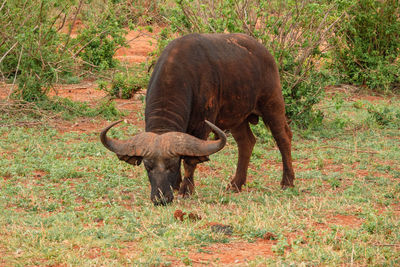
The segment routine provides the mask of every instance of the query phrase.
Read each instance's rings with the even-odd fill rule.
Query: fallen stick
[[[326,148],[339,149],[343,150],[348,151],[359,153],[367,153],[374,154],[378,154],[380,153],[376,151],[372,151],[358,150],[350,149],[334,146],[323,146],[319,148]]]

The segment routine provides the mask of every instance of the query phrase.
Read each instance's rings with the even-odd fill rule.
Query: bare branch
[[[13,93],[14,92],[14,88],[17,76],[17,75],[19,68],[22,56],[22,55],[24,48],[22,45],[21,50],[18,61],[16,70],[15,72],[13,81],[12,86],[8,95],[7,100],[8,100]]]
[[[329,149],[329,148],[334,149],[338,149],[348,151],[360,153],[378,154],[380,154],[379,152],[375,151],[358,150],[349,149],[335,146],[320,146],[320,148],[324,148]]]
[[[80,54],[87,46],[95,40],[98,36],[97,35],[95,36],[84,45],[74,54],[73,55],[74,58]],[[100,36],[108,32],[108,30],[106,30],[104,31],[99,34]]]
[[[3,58],[0,58],[0,64],[8,54],[16,47],[19,42],[17,41],[13,44],[15,45],[12,45],[10,49],[1,57]]]
[[[2,10],[5,5],[7,1],[8,0],[4,0],[0,8],[0,12]]]
[[[64,49],[62,54],[64,54],[66,50],[70,40],[71,36],[72,30],[76,22],[78,14],[79,14],[83,3],[83,0],[80,0],[79,3],[78,7],[74,15],[74,18],[72,24],[71,24],[68,32],[67,39],[64,45]]]

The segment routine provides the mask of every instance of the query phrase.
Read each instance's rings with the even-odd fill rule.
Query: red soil
[[[194,266],[203,265],[207,265],[208,261],[222,265],[230,265],[235,264],[239,266],[245,264],[250,261],[254,260],[258,257],[264,258],[269,257],[273,257],[274,255],[272,248],[276,243],[276,241],[270,240],[259,239],[252,243],[241,241],[236,241],[225,244],[216,244],[206,247],[202,248],[202,252],[190,252],[188,256],[192,261]]]
[[[149,60],[149,53],[156,49],[157,40],[155,37],[155,33],[159,32],[159,29],[157,29],[152,33],[143,30],[139,32],[135,31],[129,31],[126,37],[129,47],[122,47],[116,51],[115,58],[121,61],[125,62],[134,63],[138,63],[145,62]]]

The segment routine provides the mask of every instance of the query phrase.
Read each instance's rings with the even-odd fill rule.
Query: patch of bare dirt
[[[102,129],[108,125],[108,122],[103,120],[97,120],[82,118],[84,119],[79,119],[73,122],[67,121],[58,120],[53,122],[53,126],[61,133],[71,132],[86,133],[100,132]]]
[[[78,19],[74,21],[70,21],[70,22],[65,24],[64,27],[62,27],[60,31],[65,34],[69,34],[70,32],[70,36],[73,38],[76,38],[80,30],[84,28],[84,25],[81,20]]]
[[[104,256],[104,253],[103,253],[101,248],[97,247],[92,247],[94,248],[90,248],[88,252],[86,253],[86,257],[90,259],[94,259],[99,257]]]
[[[157,43],[156,34],[160,32],[160,28],[156,28],[153,32],[149,32],[144,30],[140,31],[129,31],[126,37],[128,43],[128,47],[123,47],[118,49],[115,54],[114,58],[115,58],[123,62],[133,63],[137,63],[146,62],[149,58],[149,53],[155,50]]]
[[[96,122],[91,120],[89,121],[85,119],[84,119],[73,122],[64,121],[58,120],[60,121],[55,121],[53,126],[61,133],[72,132],[86,132],[84,133],[98,132],[103,128],[105,127],[107,123],[103,121],[96,121]]]
[[[7,262],[5,260],[6,256],[10,256],[11,253],[4,247],[0,244],[0,266],[7,266]]]
[[[392,209],[393,207],[393,213],[396,215],[394,216],[400,217],[400,202],[398,202],[391,205]]]
[[[126,258],[135,258],[141,252],[141,248],[138,246],[136,242],[128,241],[130,242],[124,242],[121,244],[125,247],[118,250],[119,254],[123,255]]]
[[[351,228],[357,228],[361,226],[363,222],[363,220],[353,215],[331,214],[333,215],[327,215],[326,218],[326,223],[322,222],[314,222],[312,225],[315,229],[320,230],[331,230],[330,226],[336,225]]]
[[[91,102],[106,97],[107,93],[101,90],[98,90],[98,87],[96,83],[92,81],[84,81],[78,84],[56,84],[53,91],[52,89],[49,93],[50,96],[54,96],[54,95],[65,98],[68,98],[74,101],[85,102]]]
[[[390,103],[391,99],[384,95],[369,89],[365,86],[359,86],[347,85],[343,84],[345,85],[335,86],[329,86],[325,88],[325,90],[326,94],[330,96],[334,96],[339,93],[345,93],[346,95],[346,101],[355,101],[362,100],[370,102],[385,102]],[[398,99],[399,97],[400,96],[393,95],[392,97]]]
[[[216,244],[206,247],[202,248],[202,252],[189,252],[188,258],[193,262],[193,266],[204,266],[210,264],[211,262],[216,263],[222,265],[241,265],[245,264],[250,261],[254,260],[258,257],[273,257],[274,255],[272,248],[276,243],[276,240],[271,240],[259,239],[252,243],[242,241],[238,241],[225,244]]]
[[[3,82],[0,81],[0,100],[8,99],[7,98],[13,86],[12,84],[7,84]]]
[[[345,215],[337,214],[328,217],[327,220],[329,224],[339,225],[352,228],[356,228],[361,226],[363,222],[363,220],[353,215]]]

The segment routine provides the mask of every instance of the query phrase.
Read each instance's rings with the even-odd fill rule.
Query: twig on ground
[[[18,121],[18,122],[7,124],[0,124],[0,127],[8,127],[21,126],[19,127],[24,126],[33,126],[42,124],[44,122],[36,121],[30,121],[32,122],[26,121]]]
[[[334,146],[323,146],[319,148],[326,148],[339,149],[347,151],[355,152],[360,153],[365,153],[376,154],[380,154],[380,153],[376,151],[372,151],[358,150],[350,149]]]
[[[377,246],[388,246],[398,248],[400,248],[400,244],[395,244],[379,243],[369,243],[370,245]]]
[[[42,110],[33,103],[28,102],[21,100],[11,100],[7,101],[0,101],[0,113],[11,114],[9,115],[23,114],[36,116],[32,121],[18,121],[11,123],[0,123],[0,127],[21,126],[32,126],[37,125],[46,124],[50,121],[60,118],[62,116],[58,113],[49,113],[48,111]]]
[[[136,103],[133,101],[129,101],[131,102],[121,103],[123,104],[118,104],[118,106],[119,108],[126,105],[132,104]]]

